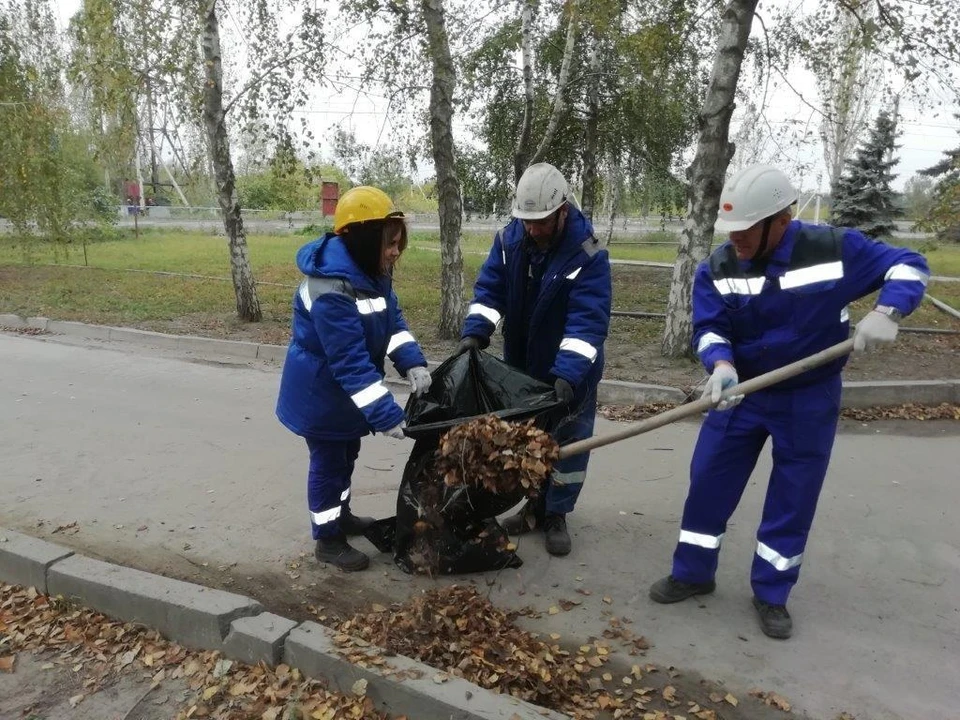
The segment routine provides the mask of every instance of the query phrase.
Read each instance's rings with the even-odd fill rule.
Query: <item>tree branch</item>
[[[556,132],[565,103],[564,96],[569,79],[570,71],[575,43],[577,27],[577,20],[575,0],[570,0],[570,15],[565,46],[552,113],[542,140],[530,160],[530,164],[538,163],[551,144]]]

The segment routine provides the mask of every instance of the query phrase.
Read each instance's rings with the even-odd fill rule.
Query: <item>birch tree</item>
[[[451,338],[459,337],[464,317],[463,288],[463,261],[459,242],[461,226],[462,207],[460,185],[457,175],[453,134],[453,106],[456,74],[448,40],[442,0],[421,0],[423,17],[427,32],[427,47],[432,69],[432,80],[429,105],[430,138],[436,175],[439,206],[441,258],[441,298],[439,328],[440,337]]]
[[[236,192],[229,129],[271,133],[274,142],[287,137],[287,123],[294,108],[306,102],[308,85],[323,78],[322,17],[308,0],[259,0],[237,3],[229,10],[250,33],[243,40],[245,76],[241,85],[231,91],[224,84],[222,42],[218,14],[229,0],[85,0],[76,35],[79,45],[74,57],[74,74],[78,82],[86,82],[102,116],[117,115],[116,95],[150,93],[153,103],[164,103],[183,125],[203,129],[229,253],[238,317],[244,321],[260,321],[262,313],[250,264],[241,211]],[[283,30],[278,18],[282,15],[291,26]]]
[[[720,196],[727,168],[734,151],[729,139],[730,120],[735,104],[735,94],[758,0],[731,0],[722,12],[717,47],[708,87],[699,118],[700,132],[695,155],[688,172],[689,187],[688,210],[680,240],[670,286],[662,351],[666,357],[679,357],[690,354],[692,286],[696,266],[707,257],[713,238],[713,228],[717,215]]]

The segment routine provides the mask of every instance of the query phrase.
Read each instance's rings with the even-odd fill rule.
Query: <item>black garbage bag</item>
[[[528,376],[489,354],[472,350],[447,360],[432,373],[433,382],[430,391],[418,397],[411,396],[406,408],[407,434],[415,440],[414,448],[406,465],[398,494],[396,517],[378,521],[365,534],[382,552],[393,551],[395,562],[406,572],[458,574],[521,566],[522,560],[508,546],[509,540],[495,518],[525,499],[525,491],[518,487],[513,493],[497,493],[478,487],[448,487],[431,472],[440,437],[453,426],[473,418],[489,414],[512,420],[533,420],[536,426],[550,433],[566,414],[551,386]]]

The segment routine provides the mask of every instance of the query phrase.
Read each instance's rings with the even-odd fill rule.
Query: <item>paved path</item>
[[[842,709],[869,719],[956,717],[960,707],[960,529],[954,510],[960,501],[958,424],[850,427],[840,435],[800,583],[790,602],[797,626],[793,641],[771,642],[759,633],[749,603],[748,573],[764,483],[753,482],[728,532],[715,597],[668,607],[653,605],[645,589],[669,568],[696,424],[678,424],[598,451],[593,457],[588,488],[571,522],[575,550],[567,559],[548,558],[535,538],[520,541],[523,569],[471,579],[489,584],[496,602],[545,610],[562,598],[584,600],[578,608],[530,622],[536,629],[584,639],[602,633],[608,611],[627,618],[655,644],[648,659],[724,681],[735,693],[754,687],[778,691],[815,717],[832,718]],[[234,571],[295,589],[305,604],[331,588],[354,597],[398,599],[434,581],[407,578],[380,554],[369,572],[350,577],[326,572],[307,561],[294,572],[289,567],[310,549],[304,504],[305,448],[273,419],[277,368],[245,365],[227,358],[191,358],[165,351],[73,340],[0,335],[3,381],[0,385],[0,464],[0,523],[115,560],[154,569],[234,567]],[[408,444],[378,437],[366,441],[355,478],[355,509],[382,516],[391,514]],[[763,479],[770,466],[765,458],[755,477]],[[600,420],[597,432],[608,432],[613,424]],[[74,522],[79,527],[54,533],[56,527]]]

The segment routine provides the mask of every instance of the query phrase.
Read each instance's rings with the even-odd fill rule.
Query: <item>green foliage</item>
[[[960,244],[960,146],[954,149],[946,151],[942,160],[933,166],[921,171],[921,176],[932,179],[936,178],[936,184],[930,195],[930,206],[927,213],[917,224],[919,228],[934,231],[938,240]],[[960,124],[960,114],[955,114],[955,118]]]
[[[915,227],[920,228],[929,217],[934,204],[934,191],[935,181],[931,178],[918,173],[905,183],[901,201],[904,210],[905,216],[915,223]]]
[[[112,203],[98,187],[97,170],[89,156],[86,137],[78,133],[71,125],[61,82],[61,65],[56,32],[50,11],[44,2],[23,6],[10,2],[0,18],[0,128],[0,213],[11,222],[18,233],[24,236],[41,235],[60,242],[69,242],[80,224],[112,217],[107,207]]]
[[[895,157],[897,129],[893,120],[888,112],[882,111],[878,116],[868,138],[857,150],[854,156],[845,163],[844,170],[834,190],[832,205],[832,221],[835,225],[858,228],[870,237],[888,237],[895,228],[893,220],[904,213],[896,204],[896,196],[890,185],[895,176],[891,170],[900,161]]]
[[[675,173],[677,157],[694,136],[701,93],[699,57],[704,34],[692,18],[694,3],[681,1],[662,4],[604,1],[576,4],[581,33],[574,53],[572,78],[566,90],[566,105],[553,140],[542,159],[559,167],[568,177],[577,178],[585,169],[586,111],[592,100],[599,106],[596,155],[603,164],[615,163],[628,179],[625,195],[646,208],[654,203],[652,186]],[[520,24],[513,16],[491,28],[464,60],[465,99],[488,158],[479,151],[466,152],[471,162],[461,161],[466,206],[478,208],[505,207],[513,187],[513,157],[523,118],[523,87],[517,71],[503,59],[516,53],[520,45]],[[563,12],[556,10],[557,23],[535,37],[535,94],[531,145],[535,147],[543,136],[551,111],[562,59],[567,20]],[[542,27],[554,5],[542,5],[538,28]],[[673,208],[684,205],[679,196],[659,200]],[[598,53],[594,62],[592,70],[590,53]]]

